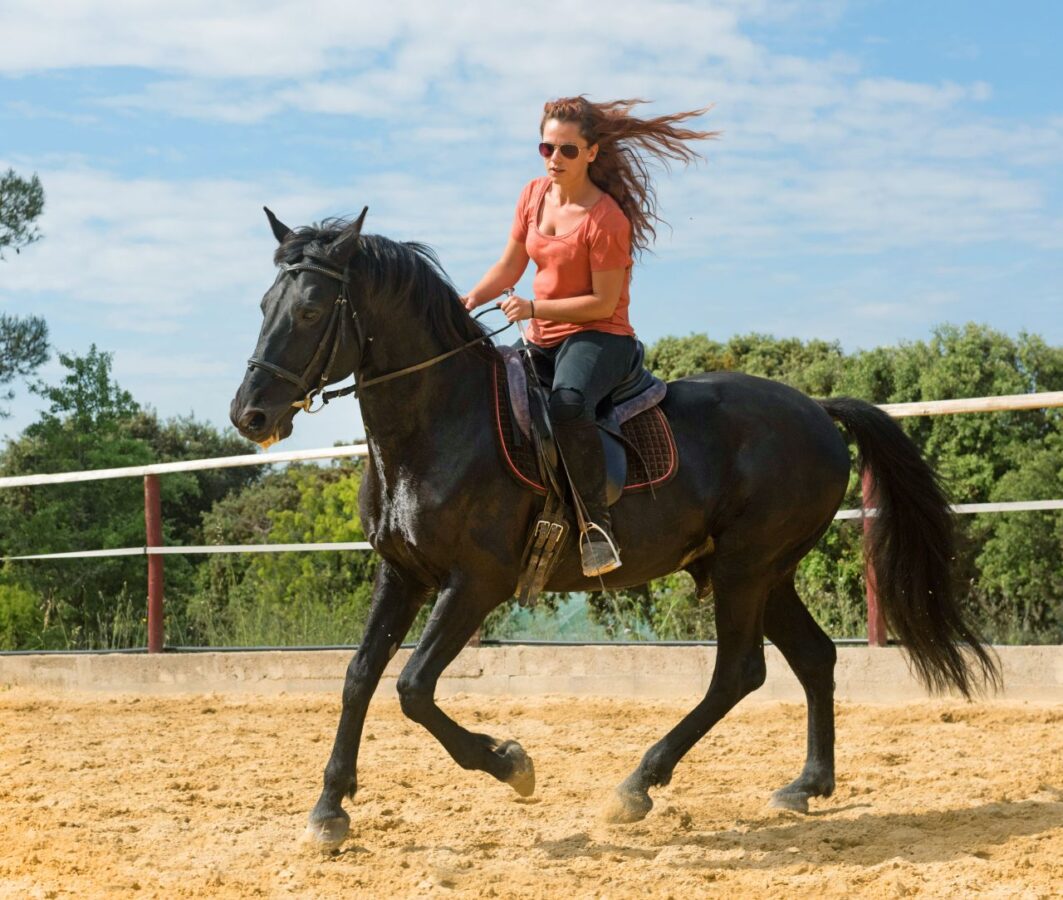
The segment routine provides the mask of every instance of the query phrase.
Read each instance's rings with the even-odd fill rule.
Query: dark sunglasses
[[[553,156],[555,149],[559,149],[563,157],[571,160],[577,158],[582,148],[574,144],[569,143],[558,145],[546,142],[542,142],[538,146],[539,153],[544,159],[548,159]]]

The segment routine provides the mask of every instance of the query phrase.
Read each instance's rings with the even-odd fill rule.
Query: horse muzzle
[[[293,430],[293,420],[296,410],[289,407],[271,415],[265,410],[256,406],[247,406],[234,399],[230,409],[230,421],[242,436],[258,444],[264,449],[290,436]]]

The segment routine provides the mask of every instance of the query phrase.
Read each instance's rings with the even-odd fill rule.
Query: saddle
[[[678,466],[678,457],[668,420],[658,406],[666,393],[666,384],[644,368],[644,347],[640,341],[629,373],[598,408],[599,434],[605,454],[607,475],[607,503],[612,506],[625,493],[652,489],[672,479]],[[543,495],[551,488],[561,495],[564,479],[560,472],[560,462],[547,407],[549,385],[542,382],[523,354],[513,348],[501,347],[503,365],[496,367],[496,415],[500,447],[508,469],[518,482]]]
[[[496,365],[495,390],[496,419],[500,450],[511,474],[522,485],[546,497],[546,503],[529,537],[517,593],[522,605],[530,605],[542,589],[570,529],[565,476],[546,405],[550,386],[542,381],[525,354],[511,347],[500,347],[501,362]],[[651,490],[673,478],[678,468],[678,454],[668,421],[659,405],[667,390],[665,383],[644,368],[644,347],[640,341],[628,375],[597,408],[598,431],[606,457],[606,500],[612,506],[624,493]]]

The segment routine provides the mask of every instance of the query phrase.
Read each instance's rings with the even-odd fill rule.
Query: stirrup
[[[581,533],[580,548],[582,570],[585,577],[597,577],[613,571],[622,565],[619,555],[619,551],[611,535],[603,528],[592,522],[587,522],[586,530]],[[602,535],[600,539],[592,540],[589,533],[593,530]]]

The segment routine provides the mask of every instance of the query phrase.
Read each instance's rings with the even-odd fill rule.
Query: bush
[[[43,623],[43,615],[39,598],[30,590],[15,584],[0,582],[0,650],[33,649],[42,649]]]

